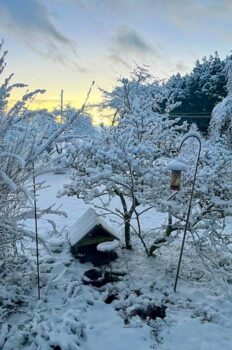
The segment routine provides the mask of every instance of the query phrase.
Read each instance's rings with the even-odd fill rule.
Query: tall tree
[[[215,105],[226,96],[226,92],[227,76],[225,67],[226,63],[226,60],[221,60],[216,51],[214,56],[210,54],[209,58],[204,57],[201,61],[197,60],[191,73],[184,76],[183,77],[178,74],[170,78],[165,85],[175,100],[182,103],[173,111],[176,113],[188,113],[192,114],[203,113],[210,115]]]

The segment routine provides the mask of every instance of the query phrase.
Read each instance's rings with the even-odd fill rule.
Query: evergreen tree
[[[180,74],[175,75],[170,78],[166,84],[167,89],[169,89],[175,101],[178,101],[182,103],[172,112],[177,113],[200,114],[202,113],[210,115],[215,105],[223,99],[226,95],[227,74],[225,68],[226,60],[221,60],[217,52],[215,52],[215,55],[210,55],[208,59],[205,56],[201,61],[197,60],[191,73],[182,77]]]

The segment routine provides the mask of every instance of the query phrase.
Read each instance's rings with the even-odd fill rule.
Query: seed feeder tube
[[[186,165],[182,162],[180,160],[174,159],[168,165],[168,169],[171,170],[171,176],[170,189],[172,190],[179,191],[181,186],[181,175],[182,171],[186,171]]]

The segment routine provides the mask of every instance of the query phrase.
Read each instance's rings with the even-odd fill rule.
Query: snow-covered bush
[[[210,136],[213,141],[215,141],[223,137],[225,137],[227,141],[230,146],[232,145],[232,95],[228,95],[228,96],[224,98],[222,102],[218,103],[213,110],[212,113],[209,130],[210,130]]]
[[[232,155],[230,150],[222,143],[214,143],[202,139],[202,149],[193,197],[192,206],[188,229],[188,236],[191,237],[194,247],[201,256],[220,270],[220,262],[224,255],[230,254],[232,241],[230,235],[224,232],[226,218],[232,214],[232,188],[231,184],[232,162]],[[161,200],[160,205],[160,209],[170,213],[174,216],[175,220],[170,229],[171,233],[184,228],[189,203],[193,176],[195,167],[197,148],[194,147],[194,143],[191,139],[181,154],[187,165],[187,169],[185,173],[184,184],[181,190],[174,195],[168,200]],[[163,242],[160,238],[160,243],[164,243],[166,237],[163,237]],[[159,248],[159,242],[157,242],[157,248]]]
[[[80,113],[77,117],[66,129],[59,137],[53,145],[49,151],[48,158],[50,158],[55,174],[63,174],[66,172],[67,164],[67,154],[66,149],[70,144],[78,142],[82,142],[87,139],[90,138],[98,137],[98,133],[96,128],[92,125],[92,119],[90,115],[84,113]],[[66,105],[62,111],[58,108],[53,110],[53,114],[56,118],[56,120],[67,124],[73,115],[79,111],[70,105]]]
[[[73,138],[77,138],[84,139],[95,135],[96,131],[92,123],[92,119],[91,116],[86,114],[82,113],[73,121],[69,128],[68,127],[62,135],[62,139],[68,140],[72,140]],[[70,118],[76,111],[77,113],[77,109],[69,105],[66,105],[62,112],[62,122],[68,122]],[[55,114],[56,116],[56,113],[58,118],[60,114],[60,110],[55,110]]]
[[[177,231],[183,228],[188,207],[196,154],[193,141],[186,144],[181,155],[188,166],[185,176],[183,189],[170,198],[171,194],[169,187],[169,172],[166,167],[168,160],[178,148],[186,126],[178,126],[166,115],[161,115],[153,110],[154,98],[149,94],[144,94],[144,85],[139,95],[139,86],[135,84],[138,90],[130,96],[126,90],[125,95],[120,95],[118,102],[119,109],[117,123],[113,128],[102,128],[99,138],[70,147],[68,151],[70,167],[73,169],[72,182],[64,187],[64,194],[71,196],[77,196],[105,211],[107,213],[116,215],[123,220],[126,246],[131,247],[130,228],[135,229],[148,254],[152,254],[157,249],[173,241]],[[193,201],[191,219],[189,229],[196,241],[200,242],[204,239],[209,243],[215,241],[219,246],[224,239],[224,235],[220,233],[221,224],[226,216],[230,215],[232,194],[231,187],[231,168],[232,160],[230,152],[223,143],[214,143],[202,139],[202,150]],[[154,243],[149,251],[139,220],[135,226],[132,218],[138,218],[141,213],[153,206],[156,210],[171,214],[175,217],[175,224],[169,221],[169,225],[158,231],[154,231]],[[115,196],[119,199],[114,210],[108,205]],[[111,96],[114,103],[115,94]]]
[[[68,121],[58,127],[50,114],[45,111],[35,112],[31,112],[27,107],[27,103],[39,93],[44,93],[44,90],[36,90],[33,92],[24,94],[22,98],[11,107],[9,105],[9,99],[12,89],[17,88],[24,87],[24,84],[11,84],[13,75],[9,75],[0,86],[0,191],[0,257],[4,257],[17,251],[17,243],[25,236],[34,237],[33,232],[29,232],[24,226],[24,220],[33,216],[33,207],[32,198],[28,182],[31,183],[33,173],[37,174],[41,172],[41,165],[36,162],[41,159],[46,151],[51,147],[53,143],[83,110],[73,112]],[[0,78],[4,74],[6,50],[0,58]],[[51,213],[53,208],[48,208],[45,213]],[[0,46],[0,52],[2,51],[3,45],[3,41]]]
[[[31,350],[35,349],[48,350],[52,349],[73,350],[79,350],[81,347],[81,343],[85,338],[85,326],[79,315],[75,315],[71,309],[60,315],[56,312],[52,308],[45,304],[40,304],[36,310],[31,310],[31,313],[24,319],[22,319],[10,328],[6,322],[1,328],[0,345],[4,346],[4,349],[10,350],[19,349],[27,349]],[[45,309],[47,313],[45,316]],[[2,339],[2,345],[1,342],[1,337]]]
[[[150,188],[151,184],[159,179],[159,173],[162,167],[152,167],[157,157],[157,151],[151,146],[141,144],[134,145],[134,138],[126,133],[121,134],[121,128],[103,129],[100,137],[83,143],[78,143],[75,147],[71,146],[68,150],[70,166],[73,169],[72,182],[64,187],[64,194],[71,196],[77,196],[87,202],[92,202],[95,198],[99,198],[99,203],[95,205],[102,208],[108,213],[113,213],[125,221],[125,239],[128,249],[131,245],[130,238],[130,224],[131,218],[137,206],[144,201],[145,196],[148,191],[148,183]],[[120,200],[121,206],[114,212],[110,209],[109,204],[116,195]]]
[[[232,61],[230,57],[227,62],[226,67],[228,80],[227,83],[227,96],[219,103],[213,109],[209,128],[211,140],[215,141],[220,140],[221,137],[225,137],[227,141],[228,145],[232,146]]]
[[[82,290],[80,282],[70,272],[66,274],[66,265],[70,265],[70,259],[67,253],[63,254],[67,246],[66,242],[58,241],[53,241],[51,245],[52,250],[58,246],[62,245],[62,254],[55,253],[53,256],[44,257],[40,259],[40,276],[43,289],[39,303],[32,287],[36,284],[37,275],[35,265],[31,257],[22,256],[2,261],[0,265],[0,276],[1,280],[0,293],[0,348],[8,350],[19,349],[39,349],[43,350],[58,349],[67,350],[80,348],[82,342],[86,339],[85,326],[83,319],[83,315],[86,310],[86,296]]]
[[[111,92],[101,89],[103,100],[99,107],[101,109],[113,111],[113,115],[112,126],[119,120],[122,120],[128,116],[133,114],[136,106],[142,103],[144,109],[159,113],[162,111],[164,113],[168,113],[179,105],[178,101],[174,101],[170,91],[158,80],[153,78],[149,72],[148,68],[145,66],[136,66],[131,75],[130,79],[126,78],[119,78],[116,86]]]
[[[164,158],[168,156],[176,149],[176,145],[180,137],[180,132],[184,130],[186,126],[178,126],[174,120],[169,119],[167,115],[161,115],[154,111],[154,96],[149,93],[144,93],[144,86],[136,85],[138,77],[137,75],[132,87],[137,89],[135,93],[125,91],[120,100],[122,104],[118,113],[120,117],[116,126],[108,128],[102,128],[99,137],[87,140],[82,143],[78,142],[67,150],[69,157],[70,168],[73,169],[72,182],[64,187],[64,194],[81,198],[86,202],[91,202],[98,198],[98,203],[95,202],[95,206],[109,214],[114,214],[122,219],[124,224],[125,241],[127,248],[131,247],[130,229],[132,224],[130,218],[137,213],[136,208],[141,205],[146,205],[159,199],[167,190],[167,172]],[[114,197],[118,197],[120,206],[114,211],[109,208],[109,204]],[[117,96],[117,90],[112,96],[112,102]],[[145,245],[141,232],[139,232],[139,237]]]
[[[22,306],[28,304],[28,296],[31,291],[31,286],[35,283],[36,275],[35,271],[35,267],[31,260],[23,255],[19,257],[15,257],[7,261],[5,260],[1,260],[0,267],[0,276],[1,280],[0,293],[0,311],[1,319],[0,324],[6,320],[10,315],[16,311]],[[0,344],[1,347],[1,341]]]

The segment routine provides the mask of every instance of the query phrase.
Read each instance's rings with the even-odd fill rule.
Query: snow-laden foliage
[[[203,113],[210,115],[215,105],[223,99],[226,95],[227,71],[226,67],[227,63],[227,59],[221,60],[217,52],[215,54],[208,57],[210,58],[205,57],[201,60],[197,60],[193,69],[189,74],[182,76],[179,73],[170,77],[164,85],[169,92],[168,96],[172,97],[174,101],[180,102],[180,105],[175,108],[174,113],[186,113],[190,114]]]
[[[120,281],[107,284],[100,288],[85,286],[82,282],[83,273],[92,266],[88,264],[81,264],[71,257],[67,241],[54,240],[46,235],[47,225],[41,227],[41,233],[48,240],[53,256],[48,256],[47,251],[42,251],[40,257],[41,282],[41,299],[38,303],[35,285],[36,274],[30,265],[33,249],[27,251],[29,259],[24,261],[15,259],[16,266],[12,266],[12,271],[8,270],[4,273],[5,267],[0,271],[1,286],[6,286],[4,293],[7,307],[11,294],[16,301],[15,286],[28,287],[27,294],[23,304],[18,303],[12,307],[13,312],[0,318],[0,346],[2,350],[60,349],[64,350],[77,349],[103,349],[124,350],[128,348],[143,349],[156,348],[164,350],[170,349],[181,350],[191,349],[193,343],[196,349],[199,343],[206,344],[205,349],[230,349],[231,339],[231,314],[232,310],[231,293],[231,275],[232,261],[230,257],[226,258],[226,252],[221,250],[221,255],[225,257],[220,263],[220,272],[227,268],[229,277],[227,282],[220,279],[215,271],[208,271],[199,256],[195,254],[190,242],[186,242],[180,282],[178,286],[178,293],[173,293],[173,288],[180,246],[179,239],[161,249],[157,255],[148,259],[143,254],[138,239],[134,237],[134,247],[133,251],[118,250],[119,258],[111,264],[112,271],[120,275]],[[46,175],[42,178],[46,179],[52,186],[44,189],[38,199],[39,206],[49,205],[55,201],[55,194],[65,180],[65,176]],[[68,222],[72,224],[82,215],[86,208],[83,202],[72,198],[61,198],[57,200],[69,214]],[[141,218],[143,226],[146,231],[158,226],[165,220],[165,215],[161,215],[154,210]],[[166,307],[166,315],[164,319],[157,315],[157,307]],[[58,216],[56,221],[59,227],[63,226],[64,220]],[[231,231],[231,218],[227,223],[227,231]]]
[[[184,126],[180,127],[176,126],[174,121],[153,111],[146,99],[134,97],[131,104],[133,112],[118,120],[118,124],[110,128],[102,128],[100,137],[96,139],[70,147],[67,151],[70,166],[73,170],[72,182],[64,187],[64,194],[81,198],[88,202],[93,202],[99,208],[103,209],[110,214],[114,213],[123,220],[125,227],[125,239],[127,247],[130,247],[130,228],[138,227],[137,232],[148,255],[152,253],[163,245],[171,243],[176,236],[176,232],[183,228],[188,207],[197,151],[191,139],[185,146],[180,156],[186,165],[186,169],[183,189],[173,195],[169,189],[169,172],[166,165],[177,150],[183,135]],[[197,241],[196,248],[198,249],[203,236],[209,246],[214,241],[219,248],[225,238],[220,231],[223,227],[223,221],[231,212],[231,170],[232,158],[230,152],[223,143],[214,143],[202,139],[202,150],[193,201],[191,219],[189,230]],[[139,221],[139,215],[152,207],[175,217],[175,225],[170,221],[168,226],[154,232],[154,243],[149,251],[146,244],[146,240]],[[121,200],[121,207],[117,207],[115,211],[108,206],[115,196]],[[132,221],[132,217],[137,219],[137,224]],[[193,129],[192,134],[197,133]]]
[[[62,140],[67,140],[69,141],[76,138],[84,139],[85,138],[91,136],[93,137],[97,130],[93,127],[92,120],[91,116],[87,114],[83,113],[79,114],[77,118],[72,123],[65,131],[62,135]],[[53,112],[57,119],[64,123],[68,122],[70,118],[74,113],[78,111],[78,110],[70,105],[66,105],[62,110],[60,109],[55,109]]]
[[[216,141],[223,137],[227,138],[228,145],[232,145],[232,95],[228,95],[224,100],[215,106],[212,113],[209,130],[210,132],[210,136],[213,141]]]
[[[174,103],[173,97],[169,94],[167,89],[160,83],[160,81],[153,78],[146,67],[137,66],[132,73],[130,79],[124,78],[118,79],[118,84],[111,92],[101,89],[103,97],[103,101],[100,106],[100,108],[114,110],[113,126],[118,119],[124,119],[128,115],[133,114],[136,107],[136,105],[143,103],[144,109],[153,111],[154,112],[160,112],[162,107],[164,113],[169,113],[174,108],[178,106],[178,103]]]
[[[222,102],[218,103],[213,110],[210,123],[210,136],[213,141],[217,140],[224,136],[227,140],[228,145],[232,146],[232,60],[228,59],[226,67],[228,79],[227,84],[227,95]]]
[[[49,159],[52,166],[54,173],[61,174],[65,173],[67,165],[67,155],[66,150],[67,146],[73,143],[79,142],[83,142],[85,139],[97,137],[98,135],[97,129],[93,125],[91,116],[87,114],[83,113],[78,113],[77,109],[67,104],[64,109],[57,108],[53,110],[53,115],[57,119],[55,120],[64,124],[69,125],[61,135],[57,138],[55,143],[49,148],[46,161],[47,165]],[[72,123],[69,124],[70,119],[76,113],[78,114],[76,119]]]
[[[32,112],[27,108],[27,104],[39,93],[44,93],[44,90],[37,90],[24,94],[22,98],[11,107],[9,104],[9,99],[12,89],[26,86],[23,84],[11,84],[12,74],[3,81],[0,87],[0,191],[0,256],[6,257],[11,252],[17,252],[17,243],[25,236],[34,237],[34,233],[27,230],[24,226],[24,220],[33,217],[33,203],[31,193],[31,188],[32,176],[42,172],[41,166],[38,162],[49,149],[60,135],[74,120],[83,110],[73,112],[68,121],[62,125],[58,126],[52,115],[45,111],[40,111]],[[0,61],[0,77],[4,74],[6,52],[3,52]],[[45,213],[52,213],[53,209],[48,207]],[[44,210],[38,212],[39,218]],[[3,46],[3,42],[0,46],[0,53]]]
[[[81,344],[85,339],[85,325],[82,319],[86,306],[85,296],[81,289],[81,283],[67,273],[65,264],[69,266],[72,260],[67,248],[66,242],[53,240],[50,244],[53,255],[48,256],[40,259],[40,270],[42,294],[40,302],[37,301],[37,296],[34,289],[37,277],[35,265],[32,257],[21,256],[1,262],[0,267],[1,286],[0,289],[0,348],[5,350],[22,349],[26,349],[30,350],[37,349],[45,350],[56,349],[68,350],[72,349],[79,350]],[[61,252],[65,251],[64,256],[57,255],[61,248]],[[55,303],[59,300],[59,306]],[[51,281],[51,275],[54,277]]]
[[[113,213],[108,204],[115,196],[119,197],[121,204],[121,208],[117,208],[114,213],[124,221],[125,227],[125,240],[127,247],[130,247],[130,227],[132,215],[136,213],[136,208],[140,205],[149,204],[150,201],[158,200],[161,194],[166,192],[167,172],[165,158],[175,151],[177,142],[180,138],[180,131],[184,130],[187,126],[179,126],[166,115],[161,115],[154,111],[153,104],[153,96],[149,94],[143,95],[143,86],[137,86],[135,94],[125,92],[123,97],[130,106],[122,105],[119,114],[117,126],[109,128],[102,128],[99,137],[70,146],[65,152],[69,157],[69,166],[73,169],[72,182],[64,187],[64,194],[71,196],[76,195],[88,203],[98,197],[99,203],[95,205],[109,213]],[[117,96],[117,91],[112,97],[112,102]],[[135,81],[131,86],[137,85]]]
[[[110,92],[101,89],[103,96],[103,101],[100,108],[108,108],[113,117],[113,123],[117,122],[117,117],[122,118],[130,112],[131,105],[131,101],[139,97],[143,96],[153,110],[163,114],[167,113],[200,115],[202,114],[210,115],[213,109],[217,103],[221,102],[227,93],[227,78],[228,64],[230,61],[230,56],[222,60],[216,51],[215,54],[208,57],[204,57],[201,61],[197,60],[191,72],[183,76],[179,73],[172,76],[166,81],[155,79],[150,75],[147,67],[141,67],[137,66],[132,73],[130,78],[120,78],[115,88]]]
[[[220,143],[212,144],[211,141],[204,141],[202,138],[202,149],[193,198],[191,215],[188,228],[188,232],[196,249],[201,256],[219,268],[222,253],[225,252],[230,255],[231,243],[232,243],[230,235],[224,233],[225,221],[226,217],[231,216],[232,210],[232,190],[231,183],[232,161],[231,151],[224,145]],[[177,231],[185,226],[185,220],[189,204],[192,181],[196,162],[197,144],[195,149],[193,141],[186,146],[181,155],[185,161],[187,168],[185,174],[183,186],[181,190],[170,197],[168,201],[161,201],[161,207],[164,206],[163,211],[169,211],[175,218],[175,222],[170,229],[172,231]],[[160,243],[165,242],[160,240]]]

